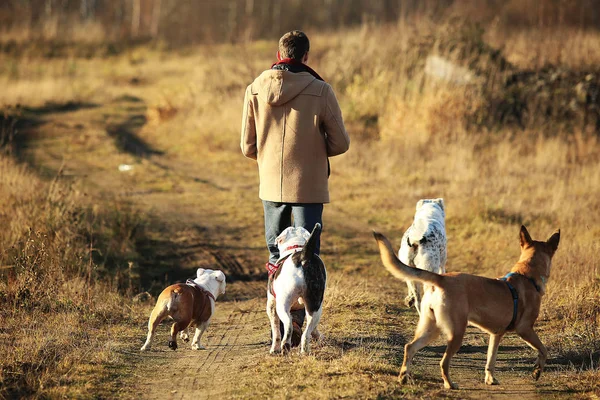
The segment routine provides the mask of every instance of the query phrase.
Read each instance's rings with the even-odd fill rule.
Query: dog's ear
[[[205,269],[201,268],[198,268],[197,272],[197,276],[198,278],[204,274],[205,273]]]
[[[442,210],[443,211],[445,211],[444,200],[443,198],[438,198],[436,199],[435,200],[436,204],[438,204]]]
[[[218,282],[224,282],[226,278],[224,273],[221,271],[215,271],[215,277]]]
[[[288,236],[288,232],[289,233],[291,229],[290,228],[292,227],[288,227],[280,233],[276,239],[276,244],[279,245],[283,243],[287,240]]]
[[[521,227],[520,234],[520,244],[522,248],[531,246],[533,241],[526,228],[523,224]]]
[[[424,202],[424,200],[422,199],[418,201],[416,205],[416,211],[417,211],[423,206]]]
[[[547,243],[551,248],[554,253],[557,249],[559,244],[560,238],[560,229],[559,229],[555,231],[547,241]]]

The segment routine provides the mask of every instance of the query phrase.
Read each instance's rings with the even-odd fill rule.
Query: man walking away
[[[345,129],[339,104],[331,87],[312,69],[307,65],[310,44],[307,36],[303,32],[295,30],[287,33],[281,37],[277,54],[278,62],[262,73],[246,89],[244,102],[241,135],[241,148],[244,155],[257,161],[260,181],[259,196],[263,203],[266,241],[270,254],[266,267],[271,278],[281,261],[275,238],[288,226],[300,226],[311,232],[317,222],[323,226],[322,220],[323,204],[329,202],[328,180],[330,172],[328,157],[339,155],[349,150],[350,139]],[[300,319],[296,321],[301,328],[303,319],[303,311]],[[318,254],[320,247],[319,242],[316,248]]]

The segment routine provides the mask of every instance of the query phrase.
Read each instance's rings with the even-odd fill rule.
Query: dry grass
[[[381,280],[361,278],[358,274],[346,274],[334,271],[329,274],[330,279],[328,286],[323,318],[318,328],[326,335],[324,341],[313,344],[313,355],[300,357],[294,349],[289,357],[268,356],[256,357],[251,365],[241,367],[236,375],[238,381],[234,388],[234,396],[244,398],[284,397],[325,399],[330,398],[391,398],[402,395],[408,398],[441,395],[443,391],[436,384],[429,382],[420,382],[415,386],[400,388],[395,382],[398,371],[398,349],[407,340],[400,333],[398,313],[402,306],[395,290],[399,283],[383,284]]]
[[[326,207],[327,247],[332,249],[330,266],[340,274],[366,273],[378,262],[370,245],[369,228],[377,228],[398,239],[411,220],[417,199],[432,197],[446,198],[449,257],[448,270],[498,276],[505,274],[518,257],[518,225],[525,223],[535,239],[545,239],[559,226],[563,231],[543,307],[544,340],[554,354],[586,370],[580,377],[598,378],[597,366],[590,368],[587,359],[596,360],[600,345],[599,323],[600,273],[598,258],[600,231],[600,160],[597,135],[584,128],[565,129],[551,136],[540,126],[487,125],[473,122],[473,117],[485,103],[487,91],[493,91],[502,68],[484,51],[468,42],[451,47],[447,39],[455,33],[451,26],[438,27],[424,19],[385,27],[369,26],[337,33],[312,35],[311,65],[332,83],[340,100],[353,141],[349,154],[332,160],[332,204]],[[33,396],[71,395],[72,386],[85,397],[103,382],[83,382],[87,376],[96,376],[101,365],[119,363],[113,351],[91,352],[110,341],[102,331],[105,327],[119,331],[119,324],[140,312],[117,307],[129,283],[121,271],[126,255],[136,257],[131,233],[142,218],[115,200],[93,207],[81,201],[82,191],[59,180],[48,183],[39,179],[27,168],[3,155],[0,159],[0,220],[3,231],[0,242],[0,265],[10,265],[0,280],[1,354],[4,397],[16,393]],[[238,153],[242,95],[246,85],[273,61],[273,42],[255,42],[242,45],[203,46],[173,54],[140,47],[108,61],[73,59],[44,60],[0,55],[0,106],[42,106],[48,102],[88,102],[103,104],[125,94],[139,98],[147,105],[147,121],[137,134],[170,156],[223,177],[238,177],[233,189],[248,192],[257,179],[253,166]],[[537,68],[549,62],[580,71],[600,64],[596,32],[508,32],[490,29],[484,36],[517,68]],[[368,306],[379,301],[377,288],[346,285],[341,278],[329,286],[327,329],[333,340],[344,341],[344,335],[356,337],[377,336],[377,317]],[[374,361],[369,358],[382,342],[355,344],[349,353],[339,351],[340,346],[325,347],[318,357],[329,360],[327,372],[309,358],[295,365],[312,373],[342,375],[354,371],[365,379],[331,379],[331,393],[350,397],[368,378],[373,365],[380,365],[382,375],[396,374],[389,353]],[[424,74],[424,54],[437,54],[463,66],[476,65],[477,84],[455,85],[436,82]],[[249,205],[231,212],[228,222],[232,227],[252,225]],[[273,359],[260,363],[257,375],[283,366],[284,360]],[[384,396],[400,395],[387,378],[382,381]],[[275,377],[255,393],[268,393],[283,377]],[[28,284],[45,285],[41,293],[27,292]],[[89,260],[90,243],[104,255]],[[348,318],[355,311],[361,314],[349,322]],[[76,346],[68,337],[82,338]],[[205,200],[223,203],[224,197]],[[76,375],[80,385],[66,377]],[[253,238],[260,244],[260,231]],[[45,336],[41,342],[30,337]]]
[[[596,68],[600,55],[600,50],[597,45],[600,35],[597,30],[582,30],[570,28],[565,28],[558,30],[554,28],[538,29],[533,28],[512,31],[508,30],[499,31],[491,30],[485,35],[493,46],[503,49],[509,61],[522,68],[531,69],[541,68],[547,64],[561,65],[574,70]]]
[[[100,210],[85,205],[84,194],[57,177],[50,182],[44,182],[22,166],[2,155],[0,159],[0,185],[3,189],[0,198],[0,225],[2,229],[0,244],[0,360],[0,398],[81,396],[88,397],[95,393],[104,377],[106,367],[123,368],[123,359],[108,346],[112,336],[122,336],[119,325],[139,316],[139,311],[122,306],[123,298],[119,294],[127,291],[130,280],[119,281],[124,256],[131,255],[127,248],[136,221],[130,217],[117,217],[118,207],[107,216]]]

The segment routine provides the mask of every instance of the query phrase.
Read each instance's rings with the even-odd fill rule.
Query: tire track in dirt
[[[217,344],[212,346],[204,358],[189,366],[190,368],[186,370],[182,378],[180,388],[176,396],[173,396],[174,399],[183,399],[195,391],[203,389],[200,397],[205,394],[208,398],[209,393],[213,392],[213,388],[204,386],[205,382],[200,378],[208,375],[214,378],[215,376],[214,372],[219,369],[219,362],[217,359],[221,353],[223,353],[227,347],[234,345],[231,342],[232,332],[238,328],[242,321],[242,314],[232,312],[228,317],[226,324],[227,328],[222,333]]]
[[[234,329],[241,320],[240,315],[232,312],[228,317],[226,322],[227,328],[220,334],[219,342],[211,347],[207,351],[204,358],[199,360],[195,365],[190,365],[190,373],[185,373],[182,378],[181,387],[181,396],[176,396],[173,398],[181,399],[185,397],[185,393],[190,390],[194,390],[200,386],[203,382],[200,382],[200,377],[205,376],[208,371],[208,366],[214,365],[217,356],[228,344],[229,338],[231,334],[231,330]]]

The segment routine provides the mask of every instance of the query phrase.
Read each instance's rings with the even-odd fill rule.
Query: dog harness
[[[513,316],[511,321],[505,330],[510,330],[514,328],[514,325],[517,317],[518,305],[518,294],[516,290],[508,281],[509,278],[514,276],[518,276],[518,275],[526,277],[534,286],[538,292],[541,291],[539,287],[532,278],[514,272],[510,272],[503,277],[498,279],[504,281],[507,285],[511,293],[513,300],[514,307],[513,310]]]
[[[304,246],[302,245],[293,245],[286,248],[282,253],[282,255],[275,264],[268,262],[266,264],[266,268],[268,272],[268,290],[275,298],[276,296],[272,284],[279,269],[290,256],[302,250]]]
[[[201,286],[193,280],[192,279],[188,279],[186,282],[187,285],[195,288],[206,294],[208,297],[212,298],[212,300],[216,302],[216,299],[212,293],[203,287]]]
[[[191,279],[187,279],[186,285],[192,288],[192,317],[189,323],[197,325],[209,321],[212,315],[215,300],[215,296],[209,291]]]
[[[272,284],[274,280],[275,276],[279,269],[281,267],[288,257],[294,253],[289,253],[279,259],[275,265],[269,262],[266,265],[268,273],[268,289],[271,294],[276,297]],[[301,248],[301,246],[293,246],[297,247]]]
[[[288,247],[282,252],[282,256],[279,258],[275,264],[268,262],[265,264],[269,277],[275,274],[279,268],[285,261],[289,256],[297,252],[302,250],[303,245],[293,245]]]

